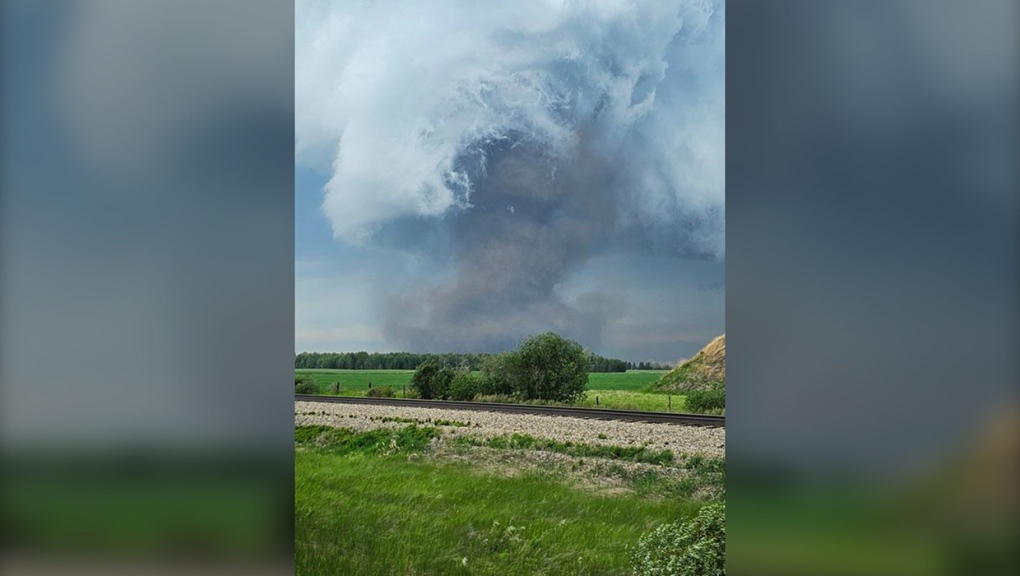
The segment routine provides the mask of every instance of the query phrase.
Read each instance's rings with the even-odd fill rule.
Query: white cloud
[[[435,217],[469,206],[474,182],[460,163],[468,156],[484,160],[486,143],[511,138],[540,142],[551,156],[570,156],[580,141],[618,166],[622,185],[616,193],[630,222],[643,226],[669,226],[681,215],[705,223],[683,241],[696,243],[695,249],[722,257],[724,200],[723,163],[724,104],[722,3],[705,1],[585,2],[536,0],[485,4],[468,0],[418,0],[329,2],[298,0],[296,14],[296,154],[300,163],[332,167],[323,205],[337,239],[364,244],[385,223],[407,216]]]

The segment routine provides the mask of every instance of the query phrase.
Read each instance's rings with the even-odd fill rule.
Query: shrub
[[[713,388],[708,390],[692,390],[686,393],[686,405],[688,410],[695,413],[720,412],[725,409],[725,386],[713,386]]]
[[[388,386],[380,386],[368,389],[365,396],[372,397],[379,397],[392,398],[396,395],[392,387],[387,385]]]
[[[546,400],[569,403],[573,403],[584,395],[588,380],[589,356],[578,343],[561,337],[555,333],[549,332],[528,338],[505,360],[509,378],[515,396],[523,400]]]
[[[454,376],[453,370],[448,368],[441,368],[433,362],[428,362],[420,365],[416,370],[410,382],[410,388],[420,399],[445,399]]]
[[[317,391],[317,385],[314,379],[309,374],[304,374],[300,375],[295,375],[295,394],[315,394]]]
[[[481,370],[482,374],[478,384],[477,394],[488,396],[504,396],[508,398],[513,394],[513,388],[509,376],[510,370],[509,366],[513,357],[513,352],[486,357],[483,362]]]
[[[447,398],[451,400],[470,401],[474,399],[478,391],[478,384],[470,371],[459,371],[454,376],[450,384],[447,394]]]
[[[703,507],[695,518],[682,522],[663,525],[641,537],[632,558],[635,574],[639,576],[725,576],[725,504],[711,504]]]
[[[427,362],[419,365],[411,379],[410,386],[411,390],[421,399],[432,399],[436,397],[433,382],[437,373],[439,372],[439,366],[432,362]]]
[[[454,370],[450,368],[441,368],[435,375],[433,381],[433,388],[435,392],[435,397],[439,399],[448,399],[450,386],[454,378],[455,374]]]

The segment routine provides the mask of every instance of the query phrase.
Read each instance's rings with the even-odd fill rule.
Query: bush
[[[509,365],[513,356],[513,352],[485,357],[481,370],[482,374],[478,384],[477,394],[488,396],[501,396],[510,397],[513,393],[513,388],[509,376]]]
[[[372,397],[378,397],[391,398],[395,397],[395,393],[392,387],[387,385],[388,386],[380,386],[368,389],[365,396]]]
[[[721,385],[713,385],[712,389],[706,390],[692,390],[686,393],[686,406],[689,411],[697,413],[722,412],[725,408],[725,387]]]
[[[447,398],[451,400],[464,401],[470,401],[474,399],[478,392],[478,384],[470,371],[459,371],[454,376],[450,384],[447,394]]]
[[[317,384],[311,376],[306,374],[295,375],[295,394],[313,394],[317,393]]]
[[[410,382],[410,388],[420,399],[445,399],[454,376],[453,370],[448,368],[441,368],[433,362],[429,362],[420,365],[416,370]]]
[[[431,399],[435,398],[435,391],[433,387],[433,382],[439,370],[439,366],[432,362],[427,362],[420,365],[416,370],[410,382],[410,387],[417,397],[423,399]]]
[[[639,576],[725,576],[725,504],[705,505],[695,518],[682,522],[663,525],[641,537],[632,558],[635,574]]]
[[[526,339],[506,360],[506,367],[514,395],[523,400],[545,400],[568,403],[573,403],[584,395],[588,380],[589,356],[578,343],[565,339],[554,333],[549,332]]]
[[[450,368],[441,368],[436,374],[433,380],[433,386],[436,395],[435,397],[439,399],[448,399],[450,386],[454,378],[455,374],[454,370]]]

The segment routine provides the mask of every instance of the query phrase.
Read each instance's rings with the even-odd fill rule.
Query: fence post
[[[671,410],[671,395],[672,394],[668,395],[668,406],[667,411],[670,412]]]
[[[599,406],[599,398],[600,397],[596,396],[596,406]]]

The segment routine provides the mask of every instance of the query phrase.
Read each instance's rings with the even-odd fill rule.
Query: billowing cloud
[[[446,0],[380,2],[297,2],[296,137],[298,162],[330,167],[322,206],[339,241],[415,251],[429,238],[442,238],[442,255],[431,254],[438,261],[449,262],[454,272],[444,284],[384,296],[387,336],[413,349],[497,349],[530,332],[551,328],[596,345],[603,326],[620,312],[616,296],[594,289],[582,294],[565,295],[563,286],[590,257],[608,248],[699,258],[724,258],[724,56],[723,5],[715,1],[583,2],[538,0],[496,4]]]

